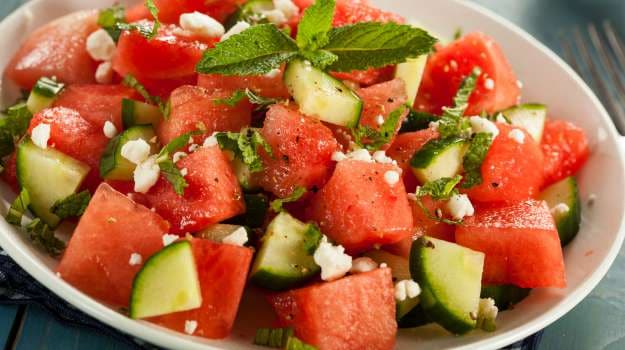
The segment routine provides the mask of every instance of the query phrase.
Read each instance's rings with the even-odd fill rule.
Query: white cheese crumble
[[[385,263],[382,263],[378,266],[381,268],[386,268],[389,266]]]
[[[49,124],[42,123],[33,128],[31,135],[31,139],[34,144],[40,148],[47,149],[51,128]]]
[[[467,216],[473,216],[475,211],[473,206],[471,202],[466,194],[454,194],[449,200],[446,205],[446,208],[450,215],[456,220],[460,220]]]
[[[130,256],[129,263],[129,265],[133,266],[138,265],[142,263],[142,257],[140,254],[136,253],[132,253]]]
[[[398,301],[403,301],[409,298],[415,298],[421,294],[421,289],[419,285],[415,281],[411,280],[401,280],[395,284],[395,299]]]
[[[113,78],[113,72],[112,65],[110,61],[106,61],[99,64],[96,70],[95,75],[95,79],[97,83],[102,84],[109,84],[112,82]]]
[[[564,203],[560,203],[550,209],[551,214],[556,216],[563,215],[569,212],[570,211],[570,207],[566,204]]]
[[[199,145],[197,144],[191,144],[189,147],[189,152],[193,152],[197,150],[199,147]]]
[[[275,78],[279,76],[281,72],[281,70],[277,68],[270,70],[268,73],[264,74],[264,77],[271,79]]]
[[[498,123],[502,123],[507,124],[508,122],[502,113],[498,113],[495,121]]]
[[[117,129],[113,123],[109,121],[106,121],[103,126],[103,132],[106,137],[110,139],[116,136],[118,132]]]
[[[375,162],[383,164],[395,164],[396,162],[391,158],[386,155],[385,151],[377,151],[373,153],[372,157]]]
[[[294,4],[291,0],[273,0],[273,4],[276,10],[278,10],[282,12],[287,19],[299,14],[299,10],[298,6]]]
[[[482,132],[485,133],[489,133],[493,135],[493,139],[499,134],[499,130],[495,124],[488,119],[477,116],[473,116],[469,118],[473,133],[478,133]]]
[[[236,35],[241,33],[249,28],[250,28],[250,24],[244,21],[239,21],[227,31],[224,33],[220,40],[220,41],[224,41],[231,37],[231,36]]]
[[[371,155],[367,150],[363,148],[364,149],[359,149],[351,152],[346,155],[348,159],[359,161],[367,162],[369,163],[373,162]]]
[[[478,324],[482,324],[486,321],[494,322],[497,317],[498,313],[498,308],[495,303],[495,301],[491,298],[483,298],[479,300],[478,317]]]
[[[206,148],[212,147],[218,145],[218,143],[217,138],[213,135],[212,135],[207,138],[206,138],[202,146]]]
[[[275,25],[280,26],[286,23],[288,19],[282,11],[275,9],[272,10],[264,11],[263,10],[262,14],[268,21]]]
[[[519,129],[515,129],[517,128],[513,129],[508,133],[508,137],[516,142],[520,144],[524,144],[525,136],[525,134]]]
[[[384,179],[386,183],[392,186],[393,186],[398,183],[400,179],[400,175],[397,171],[393,170],[389,170],[384,173]]]
[[[325,281],[331,281],[342,277],[351,270],[352,264],[352,257],[344,253],[344,247],[340,245],[336,246],[329,243],[327,237],[324,235],[320,243],[313,256],[315,263],[321,267],[321,278]]]
[[[163,246],[167,246],[179,239],[179,236],[174,234],[165,234],[162,236],[162,240]]]
[[[115,43],[111,37],[108,32],[103,29],[98,29],[90,34],[87,38],[86,43],[86,49],[91,58],[97,61],[109,61],[113,58],[116,48]]]
[[[428,128],[430,128],[434,130],[438,130],[440,122],[441,121],[433,121],[429,123]]]
[[[182,168],[180,171],[180,173],[183,177],[188,175],[188,169],[186,168]]]
[[[360,257],[353,260],[352,265],[350,272],[351,273],[353,274],[367,272],[371,271],[377,268],[378,264],[372,259],[368,257]]]
[[[225,30],[222,24],[208,15],[195,11],[196,12],[182,14],[179,19],[179,24],[182,29],[194,35],[210,38],[215,37],[221,37],[225,35]]]
[[[519,89],[522,89],[524,85],[522,81],[518,80],[517,79],[516,83]]]
[[[333,161],[338,162],[348,159],[347,157],[343,152],[339,151],[334,151],[331,157],[332,162]]]
[[[377,125],[381,125],[384,124],[384,116],[382,115],[378,115],[375,117],[375,121]]]
[[[197,329],[198,323],[197,321],[193,320],[186,320],[185,323],[184,328],[184,332],[187,334],[192,335],[195,331]]]
[[[486,78],[484,82],[484,87],[488,90],[493,90],[495,86],[495,83],[493,79],[490,78]]]
[[[180,152],[175,152],[172,157],[173,162],[176,163],[183,158],[187,156],[188,155],[184,152],[178,151]]]
[[[241,226],[227,236],[222,239],[222,243],[234,245],[239,246],[243,246],[248,240],[248,236],[247,232],[245,228]]]
[[[149,157],[151,149],[150,145],[146,141],[142,139],[137,139],[135,140],[131,140],[127,142],[122,146],[121,153],[122,157],[128,160],[134,164],[139,164],[145,161]]]
[[[148,158],[144,161],[137,165],[133,173],[134,184],[134,188],[135,192],[142,193],[147,193],[151,187],[155,185],[158,180],[160,172],[160,168],[156,161],[156,155],[155,155]]]

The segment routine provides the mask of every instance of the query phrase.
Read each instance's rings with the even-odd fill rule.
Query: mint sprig
[[[314,4],[307,8],[304,12],[302,19],[298,25],[298,32],[296,40],[298,47],[305,51],[314,51],[324,47],[328,44],[329,40],[328,34],[332,28],[332,23],[335,10],[335,0],[317,0]]]
[[[185,179],[180,170],[173,162],[172,155],[178,150],[186,146],[193,135],[197,135],[201,133],[200,131],[196,131],[192,132],[186,133],[177,137],[164,146],[157,156],[156,158],[156,162],[165,178],[172,186],[177,194],[181,196],[184,195],[184,191],[188,184]]]
[[[6,116],[0,118],[0,158],[11,154],[15,150],[15,145],[26,132],[28,128],[32,115],[24,102],[20,102],[3,112]]]
[[[264,168],[262,159],[259,153],[261,147],[268,155],[273,156],[272,148],[257,129],[251,128],[247,128],[238,133],[232,132],[219,132],[214,135],[221,149],[225,149],[233,152],[235,157],[243,162],[249,169],[251,173],[262,171]]]
[[[270,207],[274,212],[278,213],[282,211],[284,203],[290,203],[298,201],[307,191],[306,187],[297,186],[291,194],[284,198],[279,198],[274,200],[270,202]]]
[[[469,128],[470,125],[467,119],[463,117],[465,112],[468,107],[468,100],[476,87],[477,81],[482,72],[480,68],[476,67],[471,71],[473,72],[463,80],[456,94],[453,99],[453,105],[449,107],[443,107],[443,114],[438,124],[438,130],[442,138],[464,135]]]
[[[215,99],[213,103],[220,105],[226,105],[230,107],[234,107],[245,98],[247,97],[250,103],[254,104],[256,111],[264,109],[271,105],[278,103],[279,101],[278,99],[270,98],[265,97],[258,94],[248,88],[244,89],[235,90],[232,95],[228,97],[224,98]]]
[[[71,217],[78,217],[82,215],[86,209],[90,201],[91,197],[90,193],[87,189],[79,193],[75,193],[63,199],[56,201],[51,208],[51,212],[58,216],[61,219],[65,219]]]
[[[390,141],[398,127],[402,115],[407,107],[403,105],[391,112],[382,125],[377,130],[371,127],[359,125],[357,129],[353,129],[352,133],[354,137],[354,142],[360,147],[368,149],[366,150],[374,151],[379,149]]]
[[[463,167],[465,171],[465,178],[461,186],[463,188],[468,189],[482,183],[481,167],[484,160],[492,143],[493,134],[487,133],[476,133],[471,140],[469,147],[463,158]]]
[[[457,175],[451,178],[446,177],[431,181],[417,188],[415,195],[416,195],[416,203],[427,217],[432,220],[452,225],[461,223],[461,220],[451,220],[443,217],[442,211],[438,211],[433,215],[428,208],[423,203],[422,198],[428,196],[435,200],[449,200],[454,195],[459,193],[456,187],[462,180],[462,176]]]
[[[152,104],[157,106],[165,119],[167,120],[171,112],[171,106],[170,101],[165,102],[158,96],[151,95],[147,90],[138,80],[138,79],[131,74],[127,74],[123,79],[122,84],[135,90],[147,103]]]

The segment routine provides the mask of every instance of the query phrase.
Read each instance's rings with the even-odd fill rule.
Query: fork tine
[[[605,20],[602,24],[603,28],[611,48],[615,55],[618,61],[620,66],[625,68],[625,50],[614,29],[610,21]]]

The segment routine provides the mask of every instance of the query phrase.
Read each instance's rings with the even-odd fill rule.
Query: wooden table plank
[[[3,349],[7,346],[7,341],[11,333],[12,328],[18,312],[19,306],[15,305],[0,305],[0,348]]]

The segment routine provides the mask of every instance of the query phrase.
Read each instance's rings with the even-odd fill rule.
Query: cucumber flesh
[[[438,139],[430,141],[414,154],[410,162],[412,170],[418,180],[424,183],[437,180],[446,177],[453,177],[461,171],[463,162],[463,158],[468,146],[467,142],[463,138],[453,138]]]
[[[482,285],[481,298],[492,298],[500,311],[506,310],[511,308],[529,295],[531,289],[518,287],[513,285]]]
[[[232,15],[226,20],[225,24],[225,28],[229,29],[233,26],[240,21],[244,21],[251,24],[256,24],[268,22],[265,17],[263,19],[262,13],[266,11],[274,10],[275,8],[272,0],[248,0]]]
[[[454,334],[463,334],[475,328],[478,314],[480,297],[482,273],[484,261],[484,254],[452,243],[424,236],[414,242],[411,249],[410,262],[410,268],[413,279],[419,284],[422,290],[420,304],[428,317]]]
[[[130,317],[136,319],[150,317],[194,309],[201,306],[202,300],[197,269],[190,242],[185,240],[170,244],[149,258],[134,278],[130,304]]]
[[[224,224],[216,224],[198,232],[197,237],[210,240],[218,243],[222,243],[223,239],[242,227],[242,226],[238,225]]]
[[[308,280],[319,272],[320,268],[314,261],[312,254],[306,251],[305,246],[306,237],[312,224],[305,224],[285,212],[281,212],[271,221],[263,238],[262,243],[253,263],[251,271],[251,280],[263,287],[274,290],[285,290],[298,285]]]
[[[414,298],[406,298],[405,300],[401,301],[396,301],[396,317],[399,322],[405,315],[406,315],[414,308],[418,305],[420,301],[420,297],[416,297]]]
[[[33,114],[35,114],[46,108],[50,107],[64,88],[64,84],[58,82],[52,79],[45,77],[41,77],[35,84],[29,95],[26,103],[29,111]]]
[[[56,227],[60,221],[59,217],[53,214],[50,209],[59,200],[64,199],[77,191],[90,170],[89,166],[52,148],[42,149],[33,144],[27,137],[18,146],[16,159],[17,177],[21,187],[27,190],[31,199],[30,208],[35,215],[40,218],[52,228]]]
[[[255,191],[260,189],[257,179],[250,170],[248,166],[239,159],[237,157],[231,162],[234,173],[242,188],[246,191]]]
[[[401,63],[396,66],[395,75],[396,78],[401,78],[405,83],[405,88],[408,105],[413,106],[417,95],[427,61],[429,55],[422,55],[416,58],[409,59],[405,62]]]
[[[546,201],[551,211],[555,221],[562,246],[566,245],[572,241],[579,231],[581,220],[581,213],[582,207],[576,180],[572,177],[568,177],[548,187],[541,193],[540,198]]]
[[[523,104],[505,110],[501,112],[510,122],[514,126],[520,127],[527,131],[534,139],[539,144],[541,141],[547,116],[547,109],[545,105],[537,104]]]
[[[363,255],[370,258],[379,264],[385,263],[391,269],[391,273],[394,281],[408,280],[412,279],[410,272],[409,263],[408,259],[398,255],[392,254],[383,250],[371,250]]]
[[[283,78],[289,92],[294,99],[303,114],[316,117],[325,122],[350,128],[358,125],[363,106],[362,99],[343,83],[323,71],[311,66],[309,62],[294,60],[287,65]]]
[[[413,328],[421,326],[428,324],[432,322],[428,317],[424,311],[420,304],[418,304],[411,310],[400,319],[398,319],[397,323],[399,328]]]
[[[122,101],[122,120],[125,129],[139,125],[150,125],[155,126],[163,119],[163,115],[158,107],[147,103],[124,98]]]
[[[135,126],[128,129],[111,139],[104,151],[100,163],[100,176],[108,180],[116,180],[129,181],[133,179],[133,175],[136,165],[121,155],[122,148],[125,144],[130,141],[142,139],[151,145],[150,154],[155,154],[158,150],[157,144],[153,141],[155,137],[155,132],[151,126]]]

